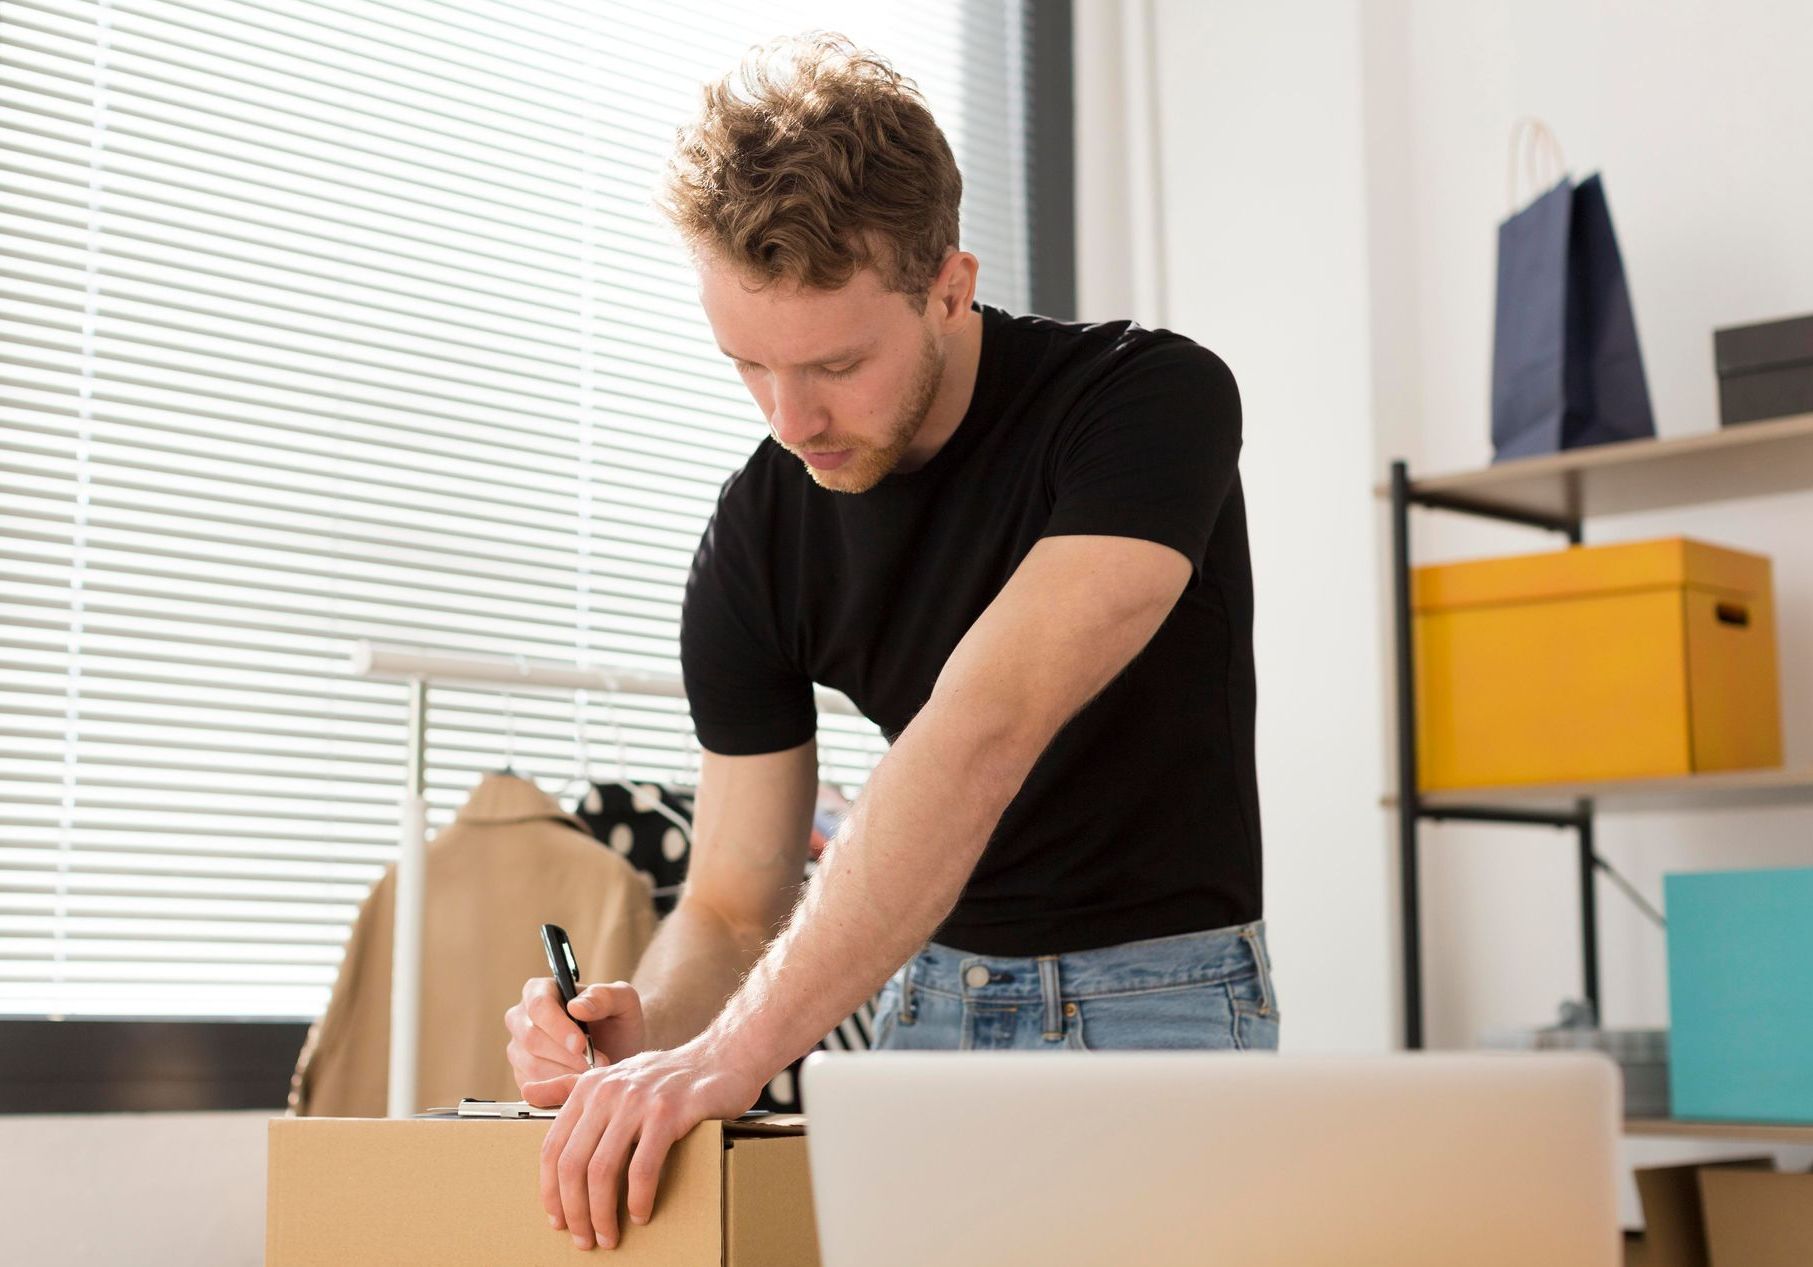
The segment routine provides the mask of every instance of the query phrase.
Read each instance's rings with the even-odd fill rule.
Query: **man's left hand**
[[[554,1227],[568,1229],[578,1248],[614,1248],[619,1238],[617,1201],[627,1172],[627,1209],[633,1223],[646,1223],[650,1217],[663,1164],[671,1146],[704,1120],[737,1118],[755,1104],[767,1080],[724,1059],[720,1046],[703,1035],[677,1048],[639,1053],[619,1063],[522,1086],[525,1100],[538,1104],[564,1103],[547,1134],[540,1156],[540,1197]]]

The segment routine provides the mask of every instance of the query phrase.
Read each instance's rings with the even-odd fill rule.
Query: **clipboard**
[[[547,1107],[530,1105],[525,1101],[499,1101],[466,1097],[457,1106],[430,1108],[412,1116],[418,1118],[441,1119],[528,1119],[533,1118],[552,1119],[559,1114],[559,1106]],[[763,1125],[769,1117],[792,1119],[795,1115],[777,1115],[768,1110],[751,1110],[732,1120],[739,1125]]]
[[[554,1118],[559,1112],[558,1106],[544,1107],[531,1105],[524,1101],[499,1101],[467,1097],[461,1100],[457,1106],[443,1106],[426,1109],[411,1116],[426,1119],[453,1119],[476,1118],[503,1119]]]

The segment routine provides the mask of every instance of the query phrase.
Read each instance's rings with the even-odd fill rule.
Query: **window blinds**
[[[920,82],[965,172],[964,244],[983,258],[982,298],[1026,307],[1024,7],[1019,3],[824,4],[376,0],[0,0],[0,347],[5,377],[0,519],[0,1014],[312,1017],[324,1003],[356,905],[394,853],[407,721],[404,687],[348,674],[352,641],[675,671],[678,606],[687,564],[719,486],[764,435],[760,414],[713,345],[684,259],[648,202],[675,127],[752,42],[831,21]],[[435,689],[428,727],[430,826],[444,824],[482,771],[510,763],[570,800],[577,772],[684,781],[697,765],[681,700]],[[885,747],[866,722],[825,715],[820,734],[826,777],[857,784]]]

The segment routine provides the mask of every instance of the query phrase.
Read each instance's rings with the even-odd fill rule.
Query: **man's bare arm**
[[[1187,558],[1164,545],[1121,537],[1067,536],[1041,540],[952,654],[928,702],[877,768],[785,928],[701,1039],[750,1078],[765,1078],[800,1055],[865,1000],[928,938],[954,905],[998,821],[1045,747],[1067,721],[1119,674],[1162,624],[1190,578]]]
[[[632,983],[641,996],[647,1049],[668,1049],[694,1038],[715,1018],[787,917],[801,887],[818,780],[816,744],[810,741],[792,750],[755,756],[732,757],[706,752],[702,755],[687,881],[678,906],[664,921],[641,960]]]

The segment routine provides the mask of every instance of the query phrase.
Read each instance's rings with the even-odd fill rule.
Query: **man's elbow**
[[[1063,722],[1069,720],[1039,707],[1032,692],[1017,690],[1010,682],[993,682],[983,689],[936,691],[919,716],[927,722],[928,738],[955,776],[967,782],[986,797],[1004,804],[1011,800]]]

